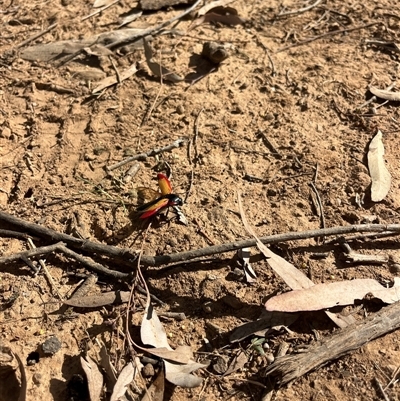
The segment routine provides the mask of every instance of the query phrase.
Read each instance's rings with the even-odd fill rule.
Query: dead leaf
[[[100,400],[103,386],[103,377],[95,361],[94,361],[88,356],[86,356],[86,361],[82,356],[80,359],[82,367],[85,373],[87,378],[90,397],[91,401],[96,401]]]
[[[72,54],[91,46],[95,44],[106,46],[111,43],[123,40],[134,35],[139,35],[149,28],[141,29],[128,28],[105,32],[100,34],[77,40],[68,40],[52,42],[51,43],[35,45],[22,50],[20,55],[23,60],[48,62],[58,58],[60,61],[62,56]],[[140,47],[142,46],[142,41],[138,41],[133,44],[133,46]]]
[[[257,246],[267,259],[269,265],[280,278],[292,289],[300,289],[312,287],[315,284],[300,271],[291,264],[281,257],[275,254],[265,245],[261,242],[248,222],[243,209],[240,193],[238,193],[238,201],[241,218],[244,226],[248,233],[254,237],[257,242]]]
[[[190,374],[196,370],[207,367],[208,366],[193,361],[187,364],[178,364],[167,361],[164,361],[166,379],[170,382],[178,386],[186,388],[192,388],[196,387],[201,386],[203,379]]]
[[[296,290],[281,294],[269,299],[265,305],[267,311],[272,311],[291,312],[319,310],[341,305],[353,305],[355,300],[361,300],[366,296],[371,294],[372,297],[381,299],[385,303],[390,304],[400,300],[400,279],[396,277],[392,288],[385,288],[373,279],[358,279],[347,281],[317,284],[310,288],[302,290]]]
[[[231,343],[241,341],[246,338],[252,335],[271,328],[279,326],[283,326],[288,327],[298,319],[298,314],[278,312],[269,312],[265,311],[265,315],[259,319],[255,321],[246,323],[235,328],[230,335],[229,339]]]
[[[164,397],[165,383],[165,375],[163,370],[161,370],[157,377],[147,390],[143,397],[141,401],[163,401]]]
[[[238,201],[242,222],[248,232],[256,239],[258,248],[267,258],[267,262],[277,275],[281,277],[284,282],[293,290],[307,289],[313,287],[314,283],[300,271],[284,259],[274,253],[265,245],[261,242],[248,222],[244,212],[241,200],[240,192],[238,192]],[[345,327],[342,320],[340,327]],[[332,319],[334,322],[338,319],[334,318]],[[327,314],[329,318],[331,316]]]
[[[152,61],[153,54],[152,50],[147,41],[146,38],[143,38],[143,42],[145,51],[146,62],[149,68],[154,75],[158,77],[162,77],[165,80],[176,83],[185,80],[183,78],[157,63]]]
[[[123,18],[121,19],[120,24],[118,27],[118,28],[122,28],[121,27],[129,24],[139,18],[143,13],[142,11],[135,10],[135,11],[127,15]]]
[[[105,373],[106,377],[107,378],[105,378],[107,391],[111,394],[117,381],[116,372],[115,368],[114,367],[111,363],[110,357],[104,344],[102,344],[102,346],[100,350],[100,365],[103,369]]]
[[[148,304],[146,308],[144,316],[142,320],[141,328],[140,333],[143,344],[150,345],[157,348],[164,348],[168,350],[173,351],[169,345],[166,333],[152,305]]]
[[[130,383],[137,377],[138,373],[142,367],[142,365],[137,357],[134,362],[129,362],[122,370],[119,375],[111,396],[110,401],[119,401],[125,394]]]
[[[114,291],[112,292],[107,292],[96,295],[81,297],[75,297],[68,300],[63,301],[64,304],[70,306],[74,307],[87,308],[92,308],[119,303],[125,303],[129,301],[130,291]]]
[[[374,95],[379,98],[391,101],[399,102],[400,100],[400,92],[392,92],[388,90],[382,90],[370,85],[369,87],[369,91]]]
[[[141,339],[144,344],[152,345],[157,348],[139,348],[145,351],[161,357],[164,361],[166,379],[172,383],[184,387],[195,387],[200,385],[203,380],[190,374],[192,372],[200,368],[204,368],[206,365],[200,364],[192,360],[193,355],[189,346],[183,346],[177,347],[175,351],[169,346],[167,336],[163,327],[157,315],[152,306],[148,302],[145,312],[141,327]]]
[[[371,198],[373,202],[378,202],[384,199],[388,193],[390,189],[391,181],[391,176],[386,166],[384,158],[384,146],[382,140],[382,132],[379,130],[375,137],[372,140],[369,146],[368,157],[368,165],[371,178],[372,182],[371,189]]]
[[[108,87],[123,81],[130,77],[138,71],[136,64],[133,64],[133,65],[119,74],[119,79],[116,75],[114,76],[108,77],[99,82],[97,88],[93,89],[92,94],[99,92]]]

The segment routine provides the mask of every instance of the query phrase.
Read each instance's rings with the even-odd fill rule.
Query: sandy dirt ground
[[[93,16],[92,2],[6,0],[0,3],[0,211],[44,227],[102,244],[142,251],[144,256],[167,255],[249,238],[239,214],[237,194],[240,189],[245,214],[259,236],[363,223],[398,223],[400,203],[399,103],[377,99],[364,105],[372,96],[369,85],[384,89],[398,78],[400,10],[397,0],[367,1],[322,1],[303,12],[279,15],[309,6],[314,2],[280,1],[237,1],[230,4],[243,22],[235,25],[205,21],[194,26],[195,12],[149,40],[154,60],[183,78],[179,83],[156,77],[148,67],[141,43],[108,49],[91,41],[71,61],[64,58],[73,52],[71,42],[62,46],[62,54],[49,60],[30,52],[35,45],[88,38],[118,29],[123,20],[138,4],[124,0]],[[257,280],[248,284],[234,252],[211,255],[204,260],[141,268],[151,293],[164,303],[152,302],[157,312],[185,313],[184,320],[160,316],[171,347],[190,345],[195,359],[209,365],[193,373],[204,380],[200,386],[188,389],[165,382],[164,400],[369,400],[384,400],[378,382],[385,388],[400,365],[400,337],[396,330],[278,389],[275,378],[263,374],[283,343],[288,343],[288,354],[341,330],[321,312],[303,312],[288,329],[270,330],[265,335],[265,356],[250,343],[259,334],[231,344],[230,333],[241,324],[258,319],[269,296],[288,291],[289,287],[274,273],[256,248],[251,248]],[[87,355],[100,362],[100,348],[103,343],[118,374],[131,358],[126,331],[126,303],[92,308],[64,308],[59,299],[67,299],[91,271],[81,263],[59,252],[43,256],[47,271],[35,275],[24,261],[0,265],[0,345],[18,354],[25,368],[28,400],[88,400],[80,357]],[[274,243],[270,249],[295,265],[316,284],[369,277],[390,286],[396,274],[387,264],[345,263],[340,245],[323,245],[319,239]],[[134,214],[140,186],[157,189],[157,172],[171,173],[173,191],[185,200],[182,210],[189,224],[158,217],[147,231]],[[379,129],[383,134],[386,164],[392,176],[391,190],[381,202],[371,202],[367,147]],[[359,253],[400,259],[396,236],[380,239],[361,239],[350,244]],[[124,28],[150,28],[183,12],[188,5],[145,12]],[[86,296],[116,290],[131,291],[134,274],[122,280],[100,273]],[[145,297],[135,291],[128,323],[131,337],[138,344]],[[1,401],[17,399],[20,375],[0,370]],[[226,45],[230,56],[219,65],[213,65],[201,55],[204,42],[213,41]],[[138,263],[128,259],[119,261],[91,253],[83,253],[112,270],[135,274]],[[27,250],[27,241],[0,233],[0,257]],[[131,156],[170,145],[182,138],[184,145],[110,170],[115,164]],[[139,71],[93,95],[93,90],[105,77],[115,77],[134,65]],[[349,310],[358,321],[382,307],[365,303]],[[161,367],[142,360],[147,369],[142,372],[147,387],[153,382]],[[242,349],[247,359],[235,372],[223,374]],[[57,352],[44,354],[43,343],[56,336],[61,346]],[[143,380],[138,378],[127,399],[142,400]],[[388,400],[399,400],[399,383],[384,389]],[[55,243],[32,235],[36,247]],[[320,196],[324,220],[321,215],[311,182]],[[134,165],[140,169],[132,178],[126,173]],[[16,229],[0,220],[0,229]],[[101,400],[111,397],[104,387]],[[28,359],[40,359],[28,365]]]

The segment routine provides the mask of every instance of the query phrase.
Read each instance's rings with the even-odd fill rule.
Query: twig
[[[317,6],[322,0],[316,0],[314,3],[306,7],[290,11],[285,12],[281,12],[276,16],[279,17],[294,15],[300,14],[308,11]]]
[[[397,382],[398,382],[397,376],[400,374],[400,366],[396,368],[396,369],[393,373],[392,377],[390,381],[386,386],[384,389],[386,391],[389,387]]]
[[[10,230],[0,229],[0,237],[6,237],[22,239],[26,240],[31,237],[28,234]]]
[[[204,109],[204,106],[199,112],[195,120],[194,127],[194,135],[192,140],[194,149],[194,159],[193,161],[195,166],[198,163],[199,155],[198,151],[197,142],[199,130],[199,122],[200,116]]]
[[[158,33],[167,26],[189,14],[203,1],[201,0],[197,0],[192,6],[188,8],[182,13],[156,26],[143,31],[139,34],[134,34],[126,38],[118,40],[107,45],[106,48],[114,48],[118,46],[123,46],[129,44],[147,36],[154,35]]]
[[[86,16],[81,18],[81,22],[82,22],[94,16],[111,7],[121,1],[122,0],[115,0],[109,4],[106,5],[90,14]]]
[[[117,83],[120,84],[121,84],[122,81],[120,73],[118,69],[112,56],[109,56],[109,58],[110,62],[111,62],[116,74],[117,79]]]
[[[63,234],[36,224],[27,222],[4,212],[0,211],[0,221],[5,222],[21,229],[25,232],[31,233],[38,237],[53,241],[65,242],[68,246],[77,250],[100,254],[126,261],[133,261],[137,259],[137,254],[130,249],[114,247],[76,238],[69,235]],[[340,226],[322,229],[310,230],[299,232],[291,232],[267,236],[258,238],[265,244],[269,244],[301,240],[324,236],[340,236],[353,233],[380,233],[385,232],[385,236],[389,231],[394,235],[400,235],[400,224],[360,224],[358,225]],[[243,248],[256,246],[256,241],[253,239],[247,239],[238,241],[167,255],[154,256],[142,255],[141,260],[142,264],[146,266],[157,266],[191,260],[196,258],[234,251]],[[110,271],[115,275],[119,274],[122,277],[127,277],[124,273],[120,273],[115,271]],[[31,255],[38,255],[42,254],[35,249]]]
[[[334,360],[355,350],[374,339],[400,328],[400,301],[383,308],[375,314],[355,324],[341,330],[322,342],[311,346],[304,353],[287,355],[276,359],[274,363],[267,367],[266,371],[266,375],[272,375],[278,378],[277,384],[280,386],[288,383],[302,376],[312,370],[332,360]]]
[[[23,260],[27,258],[49,254],[55,252],[60,252],[74,259],[82,264],[86,267],[98,273],[108,275],[120,279],[124,279],[130,276],[128,273],[124,273],[117,271],[111,270],[98,263],[93,261],[91,258],[82,256],[75,252],[69,249],[61,242],[48,246],[45,246],[26,251],[21,252],[12,254],[7,256],[0,257],[0,265],[8,264],[19,260]]]
[[[279,49],[275,52],[278,53],[288,50],[292,48],[301,46],[320,39],[328,36],[332,36],[340,34],[354,31],[367,28],[378,24],[382,24],[382,22],[375,22],[367,24],[351,28],[347,28],[339,30],[327,32],[323,34],[305,40]]]
[[[384,399],[384,401],[391,401],[387,394],[386,394],[385,390],[377,377],[375,377],[375,381],[378,386],[379,389]]]
[[[22,42],[17,45],[16,46],[17,49],[22,47],[26,45],[40,37],[44,35],[56,27],[57,27],[58,23],[55,23],[53,24],[44,30],[36,34]]]
[[[59,292],[55,282],[54,281],[43,260],[39,258],[39,264],[44,272],[45,275],[50,285],[53,290],[57,295],[60,300],[64,300],[62,296]],[[30,249],[31,250],[37,249],[31,238],[28,238],[27,242]],[[38,270],[37,273],[39,272]]]
[[[148,158],[164,152],[170,151],[176,148],[178,148],[184,145],[187,141],[187,139],[183,138],[179,138],[171,144],[161,148],[155,149],[152,150],[146,153],[143,153],[132,156],[123,160],[122,161],[111,166],[106,168],[108,172],[112,171],[128,163],[133,161],[140,160],[142,161],[147,159]]]
[[[31,223],[15,217],[7,213],[0,211],[0,221],[7,223],[15,227],[18,227],[22,232],[31,233],[39,238],[43,238],[52,242],[62,242],[67,244],[71,248],[81,251],[85,251],[97,254],[105,255],[111,257],[122,260],[135,260],[137,257],[137,253],[129,249],[123,249],[86,240],[83,240],[72,236],[55,231],[34,223]]]
[[[325,228],[326,227],[325,222],[324,211],[322,201],[320,197],[319,193],[313,181],[312,183],[311,181],[310,185],[316,197],[319,211],[321,224],[321,228]]]

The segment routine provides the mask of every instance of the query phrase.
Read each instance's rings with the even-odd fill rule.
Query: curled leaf
[[[391,101],[399,102],[400,100],[400,92],[392,92],[388,90],[383,90],[370,85],[369,87],[369,91],[374,95],[379,98]]]

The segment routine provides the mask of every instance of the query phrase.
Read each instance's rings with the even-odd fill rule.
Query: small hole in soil
[[[40,357],[38,352],[32,352],[28,355],[27,360],[27,365],[30,366],[34,365],[39,362]]]

